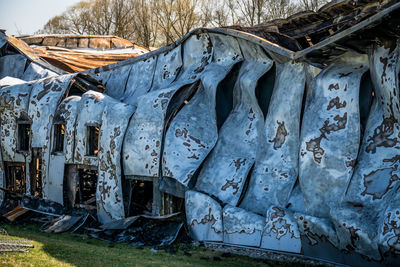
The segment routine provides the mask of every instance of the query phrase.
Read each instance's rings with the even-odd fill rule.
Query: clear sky
[[[5,29],[8,34],[16,35],[25,34],[32,34],[43,27],[48,20],[52,17],[61,14],[68,7],[82,0],[0,0],[0,29]]]

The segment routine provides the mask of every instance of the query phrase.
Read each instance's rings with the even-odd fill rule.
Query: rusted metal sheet
[[[219,85],[235,64],[242,60],[240,49],[238,42],[230,38],[222,38],[214,34],[210,34],[210,40],[208,53],[203,53],[204,61],[208,63],[211,59],[212,53],[214,54],[214,60],[208,64],[204,66],[205,69],[201,77],[201,85],[195,94],[190,100],[179,112],[169,126],[165,139],[163,157],[163,177],[168,177],[176,180],[186,187],[194,173],[214,146],[218,137],[218,133],[216,117],[216,95]]]
[[[265,217],[259,215],[237,207],[226,205],[223,210],[224,241],[226,243],[250,246],[255,247],[260,247],[261,243],[261,239],[265,224]]]
[[[61,34],[40,34],[42,35],[24,36],[18,37],[18,39],[23,41],[29,45],[42,46],[49,46],[66,47],[66,44],[74,44],[81,48],[106,49],[119,48],[123,48],[132,47],[144,49],[144,48],[132,42],[122,38],[116,36],[104,35],[106,36],[90,35],[83,35]]]
[[[188,190],[185,195],[186,218],[188,227],[189,227],[192,236],[195,240],[204,241],[223,241],[223,233],[222,208],[218,202],[209,196],[202,193],[196,191]]]
[[[262,236],[261,245],[262,248],[291,252],[296,253],[300,253],[302,248],[301,243],[300,236],[300,232],[296,221],[291,212],[283,208],[276,206],[271,206],[266,213],[266,221]]]
[[[75,72],[107,65],[141,55],[149,51],[145,48],[137,45],[127,40],[113,36],[98,36],[58,35],[38,35],[30,36],[20,37],[18,41],[23,43],[24,42],[32,46],[34,52],[40,56],[40,58],[48,62],[58,68],[67,72]]]
[[[122,179],[121,158],[122,148],[125,132],[134,110],[132,106],[115,101],[108,101],[102,115],[102,122],[100,130],[99,143],[99,151],[98,155],[99,161],[99,175],[97,185],[96,201],[97,205],[97,216],[102,223],[106,223],[115,220],[121,219],[125,217],[124,204],[123,205]]]

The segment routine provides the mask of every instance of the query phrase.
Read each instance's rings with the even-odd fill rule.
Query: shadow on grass
[[[35,224],[23,224],[15,225],[7,224],[0,227],[5,228],[10,235],[34,241],[35,247],[31,252],[27,253],[26,258],[22,255],[21,261],[31,263],[35,266],[60,266],[62,263],[77,266],[230,266],[228,267],[237,266],[301,266],[297,263],[282,263],[270,261],[253,259],[248,257],[232,255],[226,253],[216,252],[202,248],[196,247],[185,247],[185,244],[179,245],[174,245],[164,250],[155,251],[148,247],[132,247],[125,244],[113,244],[92,238],[84,234],[74,234],[70,233],[56,234],[50,234],[39,232],[39,225]]]

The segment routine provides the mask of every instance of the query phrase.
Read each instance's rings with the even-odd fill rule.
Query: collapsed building
[[[396,264],[400,250],[400,151],[399,69],[400,4],[395,1],[358,1],[340,0],[331,2],[316,12],[303,12],[282,20],[277,20],[249,28],[237,26],[221,28],[193,30],[169,46],[117,63],[68,74],[45,55],[36,53],[22,41],[4,34],[0,35],[0,185],[4,190],[48,200],[70,208],[79,207],[95,210],[100,223],[108,223],[139,214],[166,215],[184,211],[187,225],[193,238],[200,241],[270,250],[316,257],[340,263],[368,266]]]

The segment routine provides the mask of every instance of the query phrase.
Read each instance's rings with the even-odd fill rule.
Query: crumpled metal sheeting
[[[1,79],[0,80],[0,89],[4,87],[11,86],[19,84],[21,84],[27,82],[23,80],[18,78],[7,76]]]
[[[50,70],[44,68],[38,64],[34,62],[31,62],[24,72],[22,78],[20,79],[27,81],[35,80],[44,78],[57,76],[58,74]]]
[[[182,65],[181,50],[181,45],[174,49],[158,56],[152,85],[151,92],[138,98],[137,101],[137,108],[129,124],[124,142],[123,154],[124,174],[130,176],[134,175],[154,177],[158,177],[159,165],[159,153],[153,153],[154,148],[160,149],[161,143],[160,136],[162,136],[164,118],[161,118],[166,112],[168,101],[164,96],[166,93],[168,98],[173,97],[167,92],[161,92],[159,89],[163,87],[168,87],[175,79]],[[162,114],[157,113],[157,109],[161,110]],[[158,136],[157,140],[152,137],[152,135]],[[151,151],[150,146],[153,148]]]
[[[345,244],[349,243],[349,235],[356,230],[357,240],[363,240],[351,244],[358,253],[380,260],[378,248],[378,237],[382,228],[387,217],[388,213],[383,213],[391,199],[395,197],[400,187],[398,180],[400,173],[398,166],[400,162],[398,150],[399,121],[400,116],[399,105],[399,89],[398,84],[399,62],[398,58],[400,46],[393,44],[392,48],[386,48],[382,46],[376,46],[370,55],[370,71],[375,90],[376,98],[372,104],[355,170],[346,192],[344,203],[331,212],[332,220],[336,222],[337,229],[340,242]]]
[[[264,229],[265,223],[265,217],[259,215],[240,208],[229,205],[226,205],[223,209],[223,229],[224,242],[226,243],[249,246],[260,247],[261,243],[262,234]]]
[[[28,113],[29,117],[32,122],[31,127],[31,147],[36,148],[42,148],[42,164],[41,169],[42,175],[43,197],[62,203],[63,187],[63,177],[60,177],[52,175],[51,171],[56,170],[49,165],[51,150],[51,146],[50,142],[51,138],[51,131],[53,122],[53,118],[56,111],[57,107],[65,96],[69,88],[74,75],[65,75],[52,78],[48,78],[41,80],[35,84],[31,92]]]
[[[187,186],[195,172],[216,143],[218,137],[218,133],[216,117],[216,93],[219,85],[233,67],[236,64],[242,60],[241,52],[238,42],[232,38],[226,37],[225,41],[215,34],[210,34],[211,43],[208,45],[209,53],[213,52],[214,60],[204,67],[204,71],[201,75],[201,85],[197,91],[187,104],[180,110],[171,123],[165,135],[163,158],[162,173],[163,177],[169,177],[175,179],[184,186]],[[209,60],[210,55],[205,52],[203,61]]]
[[[378,236],[377,235],[379,245],[381,250],[385,253],[399,254],[400,248],[400,194],[399,190],[398,190],[383,213],[379,223]]]
[[[186,221],[188,226],[190,230],[191,235],[195,240],[204,241],[217,241],[215,242],[223,241],[223,235],[222,208],[220,204],[215,200],[209,196],[205,194],[193,190],[189,190],[185,192]]]
[[[137,62],[136,64],[132,64],[132,68],[130,71],[126,85],[125,91],[123,95],[122,101],[133,106],[136,111],[138,97],[144,95],[151,89],[153,82],[155,72],[155,68],[157,63],[157,57],[154,56],[149,58],[142,61]]]
[[[294,184],[297,178],[300,118],[301,108],[305,84],[305,66],[301,63],[287,63],[277,65],[275,84],[267,114],[263,133],[260,137],[261,141],[254,169],[250,180],[248,189],[241,204],[242,208],[262,214],[273,204],[280,206],[285,207]]]
[[[121,155],[124,136],[130,119],[134,111],[133,106],[115,101],[107,101],[102,116],[102,122],[100,130],[98,159],[99,157],[99,172],[96,195],[97,211],[98,220],[103,223],[124,218],[125,214],[123,202],[122,182],[121,180],[122,174],[121,163]]]
[[[114,99],[121,100],[121,98],[123,98],[127,81],[129,78],[132,67],[132,65],[125,65],[120,68],[113,70],[110,71],[110,75],[106,83],[105,84],[106,90],[104,93],[114,98]]]
[[[53,78],[48,78],[35,83],[32,89],[30,97],[28,114],[32,122],[31,130],[32,128],[31,147],[42,147],[47,146],[50,139],[49,133],[52,126],[52,120],[56,111],[57,107],[61,102],[66,92],[69,87],[74,75],[66,75]]]
[[[257,150],[261,138],[264,118],[261,110],[258,105],[255,95],[255,89],[258,79],[270,69],[273,63],[263,52],[260,47],[250,46],[243,42],[241,46],[245,59],[240,69],[238,79],[234,87],[233,96],[234,107],[230,114],[220,129],[218,140],[215,147],[205,161],[198,178],[195,188],[199,190],[215,196],[223,202],[235,206],[238,202],[240,197],[249,172],[255,161]]]
[[[32,89],[35,83],[24,83],[2,88],[0,91],[0,120],[1,118],[0,127],[0,136],[2,155],[4,161],[17,162],[25,162],[25,155],[17,151],[18,127],[18,120],[23,119],[28,119],[28,111],[30,95]]]
[[[190,37],[183,45],[183,51],[182,68],[174,82],[164,89],[160,86],[164,80],[168,82],[167,78],[171,75],[167,68],[167,63],[158,58],[156,71],[151,92],[143,96],[138,99],[138,106],[129,126],[125,142],[124,151],[130,151],[124,157],[126,166],[125,175],[143,176],[152,177],[158,177],[159,173],[161,153],[161,144],[163,137],[168,107],[175,94],[189,84],[194,84],[200,77],[205,65],[209,64],[212,56],[207,56],[204,61],[203,51],[207,53],[209,44],[209,38],[207,34],[200,34],[202,35]],[[162,64],[163,68],[161,73],[157,72]],[[180,55],[175,55],[174,58],[179,59]],[[161,80],[159,74],[163,75]],[[155,90],[158,85],[160,89]],[[180,103],[174,103],[176,106]],[[191,93],[190,91],[187,98]]]
[[[338,196],[343,196],[349,181],[353,172],[354,162],[357,158],[360,141],[360,118],[358,100],[361,77],[368,68],[368,62],[365,55],[347,54],[340,60],[326,67],[313,81],[312,91],[307,96],[306,105],[303,117],[301,136],[299,180],[308,214],[320,217],[328,217],[330,208],[340,203]]]
[[[15,54],[13,55],[8,55],[0,57],[0,79],[1,79],[7,76],[18,78],[22,78],[24,73],[27,62],[27,58],[23,55],[19,54]]]
[[[92,166],[98,166],[98,157],[94,155],[88,156],[86,149],[88,140],[87,137],[87,126],[93,126],[100,127],[102,120],[103,111],[105,107],[105,102],[113,99],[107,96],[100,93],[93,91],[88,91],[82,95],[79,107],[78,108],[79,111],[76,119],[75,132],[75,145],[74,160],[74,164],[80,164]],[[107,97],[107,100],[103,99]]]
[[[330,242],[333,246],[338,247],[339,243],[334,226],[329,218],[320,218],[305,214],[301,213],[294,213],[294,218],[297,222],[298,227],[301,234],[304,239],[302,242],[302,244],[308,243],[310,246],[314,246],[324,241]]]
[[[283,208],[275,206],[271,206],[266,213],[266,221],[264,230],[262,235],[261,248],[265,248],[270,249],[291,252],[296,253],[300,253],[302,247],[300,237],[300,232],[296,221],[291,212]]]
[[[392,198],[400,184],[398,177],[400,175],[399,160],[399,122],[400,118],[399,101],[399,81],[398,77],[400,60],[399,56],[400,44],[394,49],[377,45],[370,56],[370,70],[375,90],[376,99],[371,108],[356,168],[348,188],[345,198],[347,202],[358,203],[377,212],[383,209],[383,205],[387,205],[390,198]]]
[[[382,258],[378,249],[377,234],[379,227],[377,224],[377,220],[375,216],[369,216],[363,212],[359,207],[348,208],[342,207],[338,207],[332,208],[330,212],[332,217],[331,219],[334,225],[336,233],[338,237],[338,248],[344,251],[354,251],[366,256],[371,259],[379,261]]]
[[[156,90],[165,88],[175,81],[182,67],[183,62],[182,59],[182,46],[180,45],[175,48],[167,52],[158,55],[155,69],[153,78],[153,82],[151,88],[151,92]]]

